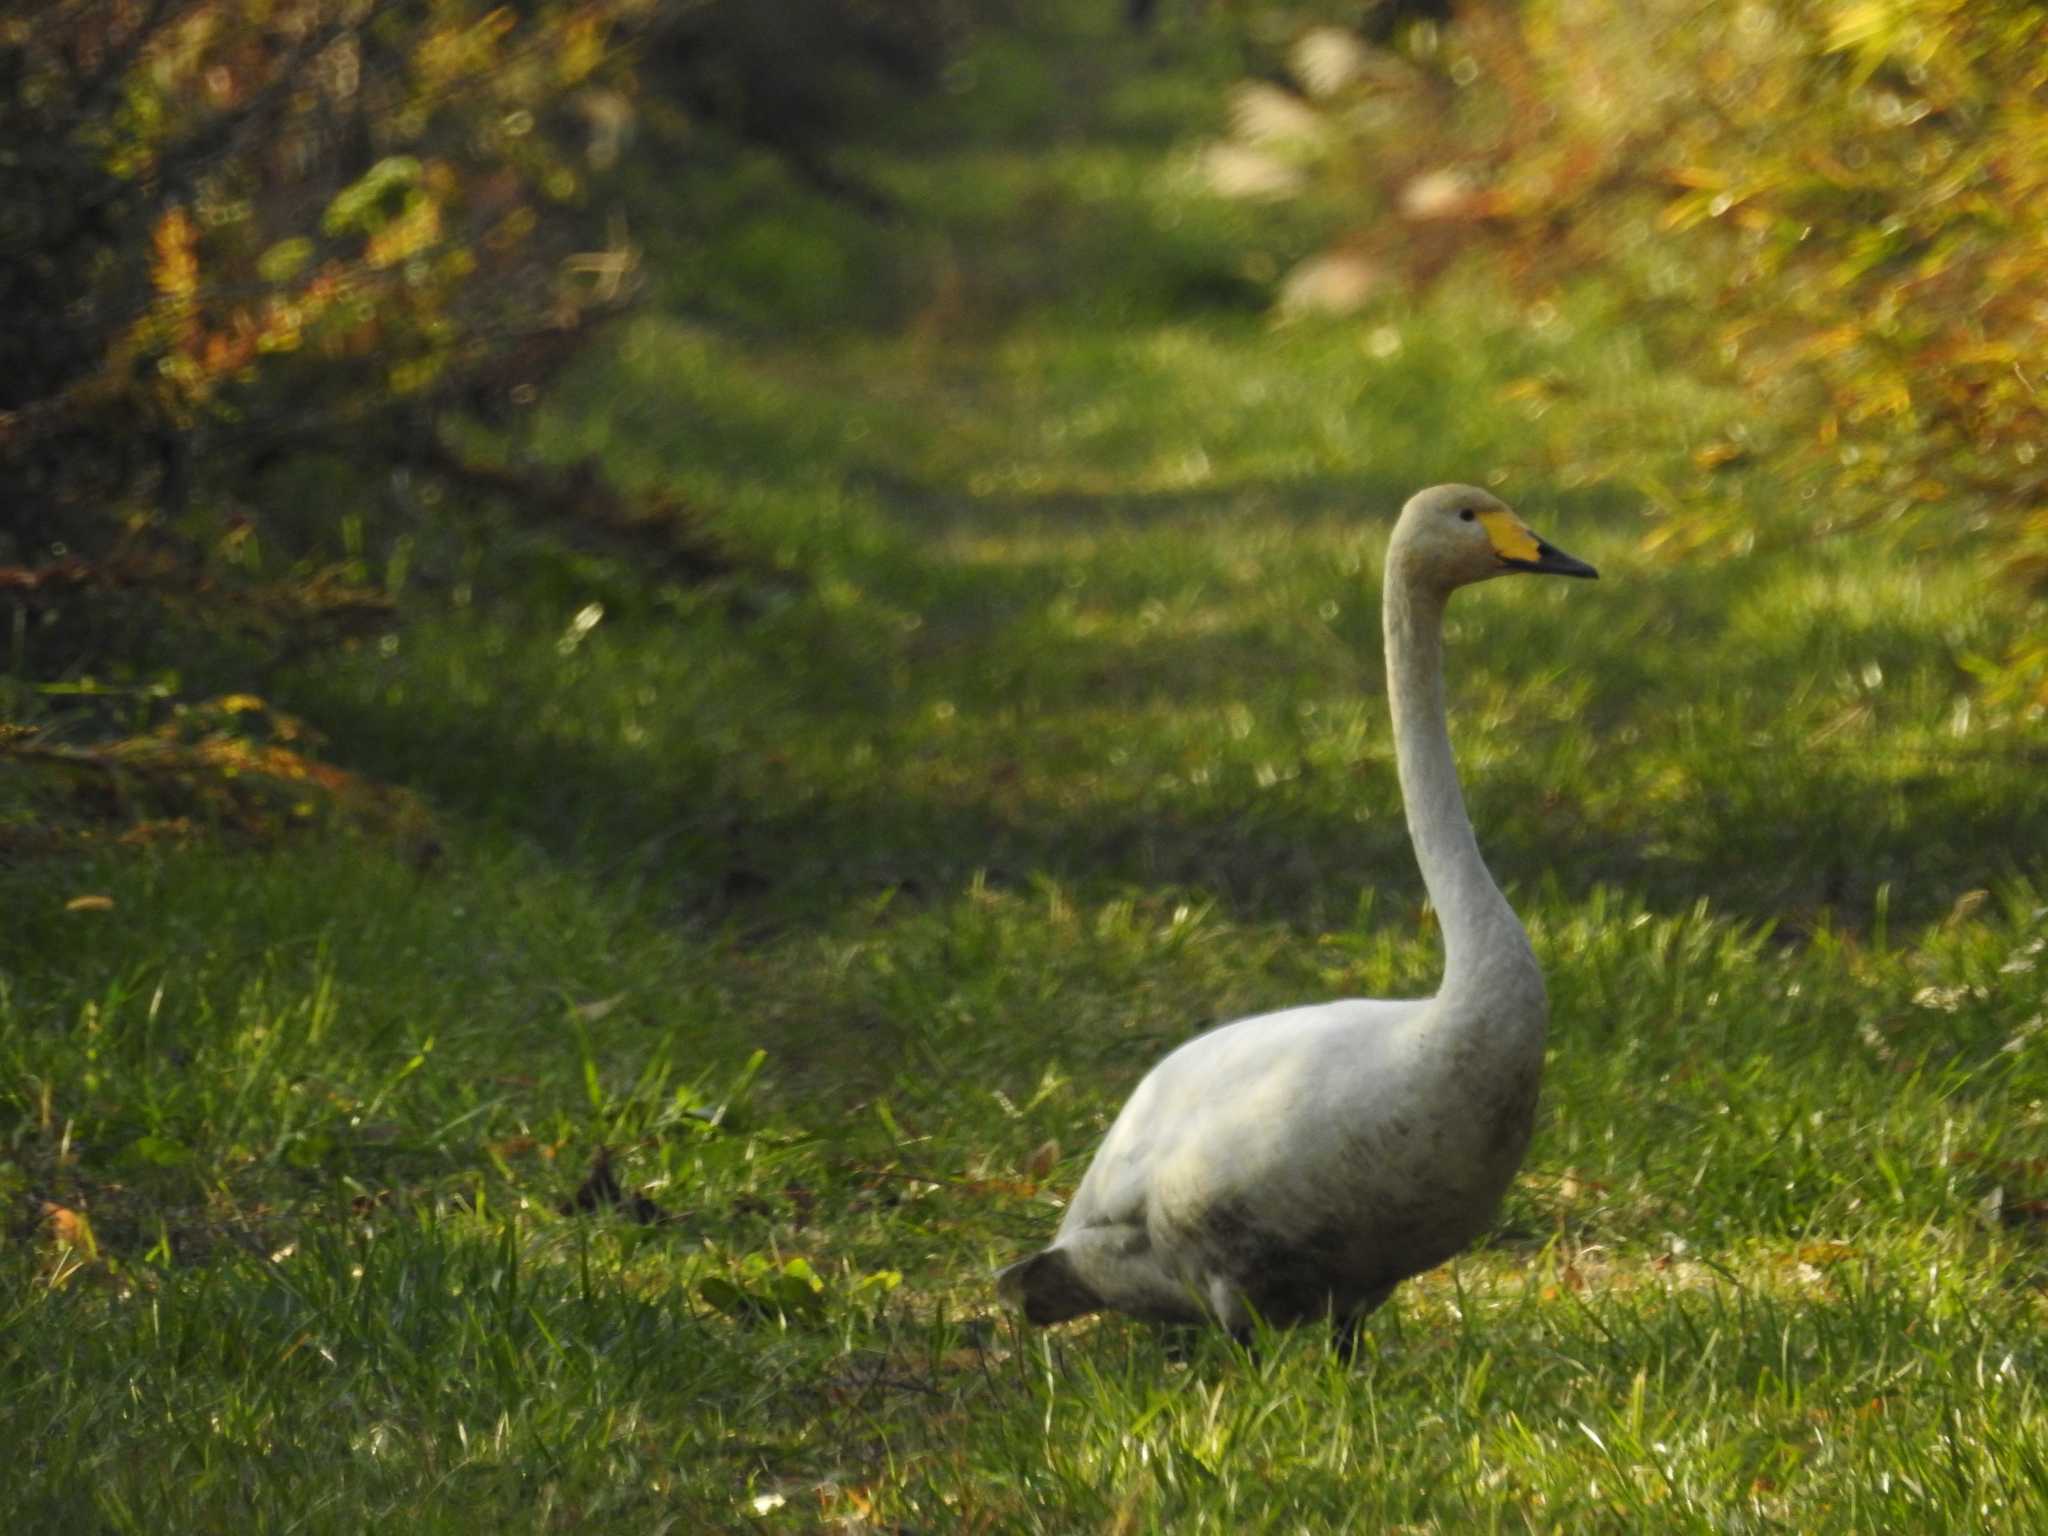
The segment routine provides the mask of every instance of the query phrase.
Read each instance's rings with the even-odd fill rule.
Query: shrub
[[[1614,286],[1673,363],[1730,374],[1777,416],[1795,420],[1838,484],[1881,519],[1932,507],[1947,517],[1989,516],[2011,575],[2048,587],[2048,202],[2048,7],[1960,0],[1528,0],[1524,5],[1466,5],[1447,26],[1412,25],[1383,47],[1334,27],[1307,29],[1291,53],[1292,85],[1245,84],[1233,102],[1233,135],[1211,161],[1221,185],[1255,196],[1333,195],[1353,211],[1349,235],[1293,272],[1281,301],[1305,307],[1356,304],[1382,282],[1428,285],[1458,260],[1480,255],[1525,288],[1592,279]]]
[[[632,85],[624,51],[650,10],[643,0],[539,0],[494,8],[469,0],[63,0],[0,7],[0,355],[0,473],[8,480],[7,517],[0,521],[0,632],[8,635],[8,687],[0,695],[0,767],[34,778],[125,788],[62,803],[150,821],[288,827],[303,803],[357,794],[355,782],[247,729],[254,713],[220,715],[197,745],[176,736],[207,710],[177,699],[195,648],[229,642],[270,656],[391,622],[391,605],[347,547],[363,485],[318,503],[265,496],[267,467],[308,451],[367,468],[434,459],[436,414],[512,370],[531,370],[628,293],[633,263],[622,239],[592,251],[583,193]],[[624,526],[641,521],[599,486],[566,510]],[[280,817],[246,791],[272,782],[291,807]],[[30,824],[55,825],[46,796]]]
[[[638,257],[622,222],[589,204],[629,146],[646,96],[720,131],[689,147],[709,159],[738,142],[769,145],[817,182],[833,185],[832,143],[879,116],[889,94],[931,87],[965,24],[968,0],[415,0],[0,0],[0,362],[0,473],[8,482],[7,518],[0,520],[0,632],[10,642],[0,730],[14,765],[59,761],[9,717],[48,723],[52,699],[70,701],[69,733],[104,739],[115,727],[76,701],[116,693],[160,704],[155,724],[178,718],[173,678],[198,649],[228,638],[270,655],[392,622],[389,594],[369,581],[371,544],[387,543],[394,587],[414,536],[490,506],[564,544],[630,553],[637,569],[691,581],[723,566],[682,501],[656,490],[623,494],[593,461],[560,468],[475,462],[440,427],[450,413],[506,426],[601,317],[635,293]],[[123,717],[133,751],[120,762],[158,762],[149,718]]]
[[[163,513],[173,527],[196,505],[195,478],[433,397],[528,333],[574,326],[594,300],[615,296],[615,267],[563,262],[579,230],[553,212],[578,200],[587,172],[585,146],[568,121],[618,83],[617,42],[642,7],[627,0],[491,8],[461,0],[402,7],[338,0],[278,4],[216,0],[66,0],[16,11],[0,24],[0,255],[0,303],[29,322],[0,336],[0,448],[17,483],[16,557],[133,526],[139,508]]]

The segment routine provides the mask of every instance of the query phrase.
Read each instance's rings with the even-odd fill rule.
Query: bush
[[[832,183],[831,146],[879,117],[889,98],[934,85],[968,18],[967,0],[747,0],[528,0],[512,6],[448,0],[401,6],[354,0],[37,0],[0,0],[0,309],[19,322],[0,329],[0,466],[13,482],[0,565],[82,558],[138,570],[173,550],[185,567],[249,568],[268,546],[304,554],[336,530],[337,509],[279,506],[258,484],[266,467],[305,453],[461,475],[432,423],[449,408],[502,421],[566,358],[590,320],[632,296],[637,258],[624,229],[588,210],[589,193],[632,142],[647,73],[653,94],[723,133],[689,146],[702,159],[735,139],[776,149],[816,180]],[[537,499],[550,514],[593,503],[601,523],[663,522],[551,483]],[[514,482],[486,473],[470,484],[500,498]],[[14,586],[51,590],[31,567]]]
[[[134,530],[137,514],[159,514],[177,534],[219,533],[218,507],[193,527],[199,479],[435,398],[531,333],[573,328],[593,303],[615,297],[622,260],[564,263],[581,229],[557,213],[581,197],[593,134],[576,132],[623,83],[617,49],[641,7],[626,0],[490,8],[460,0],[392,8],[329,0],[284,5],[187,0],[68,0],[0,21],[0,279],[0,305],[30,322],[0,337],[0,449],[19,488],[11,554],[20,559]]]
[[[1952,0],[1746,0],[1702,7],[1687,0],[1528,0],[1524,5],[1467,5],[1446,27],[1418,23],[1377,48],[1340,28],[1309,28],[1291,54],[1293,85],[1246,84],[1234,100],[1232,139],[1211,160],[1220,186],[1254,196],[1332,195],[1353,211],[1349,235],[1293,272],[1281,302],[1307,308],[1358,304],[1382,282],[1427,285],[1460,259],[1482,255],[1524,288],[1595,278],[1616,288],[1674,363],[1730,374],[1778,417],[1795,419],[1839,486],[1882,519],[1932,507],[1945,516],[1989,516],[2011,575],[2048,587],[2048,263],[2048,7]]]
[[[692,581],[723,567],[688,506],[658,490],[623,494],[593,461],[564,467],[476,462],[441,427],[451,414],[508,426],[591,328],[635,293],[639,260],[623,224],[592,205],[654,96],[663,122],[717,128],[688,144],[701,163],[764,143],[817,182],[864,195],[834,169],[829,150],[903,92],[932,87],[968,18],[968,0],[513,0],[0,0],[0,363],[0,472],[8,481],[7,517],[0,521],[0,633],[10,640],[0,707],[0,767],[58,761],[24,721],[65,709],[67,740],[131,734],[121,772],[158,759],[153,730],[181,719],[177,676],[222,640],[270,656],[388,624],[413,545],[489,508],[565,544],[631,555],[635,570]],[[107,685],[152,707],[114,718],[79,701],[105,701]],[[215,753],[178,770],[245,772],[241,758]]]

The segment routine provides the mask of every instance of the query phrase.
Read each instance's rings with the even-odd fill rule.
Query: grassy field
[[[326,730],[332,758],[423,794],[447,849],[434,869],[351,839],[25,862],[0,870],[0,1444],[8,1531],[511,1531],[2037,1531],[2047,1524],[2048,818],[2041,723],[2000,715],[1971,674],[2039,613],[1983,577],[1969,530],[1821,536],[1783,424],[1750,420],[1745,400],[1656,376],[1639,341],[1590,294],[1533,313],[1472,282],[1353,323],[1269,325],[1258,284],[1315,230],[1200,196],[1186,142],[1213,120],[1225,60],[1050,27],[1039,39],[991,39],[942,100],[864,166],[914,217],[879,225],[820,204],[768,165],[738,184],[651,162],[628,188],[654,291],[547,407],[540,445],[685,494],[747,561],[732,582],[688,592],[512,541],[429,557],[399,637],[244,685]],[[1452,720],[1476,825],[1549,971],[1554,1039],[1536,1145],[1490,1241],[1396,1294],[1348,1367],[1316,1332],[1188,1346],[1116,1320],[1029,1334],[994,1310],[989,1270],[1044,1238],[1120,1098],[1164,1049],[1207,1024],[1271,1004],[1429,989],[1438,953],[1400,818],[1379,668],[1376,580],[1385,529],[1407,490],[1448,476],[1497,484],[1547,536],[1602,567],[1600,584],[1496,583],[1454,608]],[[1678,556],[1669,508],[1711,504],[1756,533]],[[1692,455],[1733,437],[1756,451],[1710,473]],[[596,1198],[601,1147],[623,1199]]]

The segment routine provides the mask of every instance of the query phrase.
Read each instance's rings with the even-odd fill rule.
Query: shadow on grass
[[[1210,482],[1198,489],[1133,490],[1096,494],[1075,491],[975,496],[913,478],[891,466],[875,463],[855,471],[849,482],[878,495],[898,523],[917,534],[999,538],[1025,531],[1120,534],[1176,525],[1197,528],[1239,517],[1300,523],[1356,519],[1361,530],[1389,527],[1398,509],[1419,486],[1413,479],[1381,475],[1300,477],[1283,483],[1264,480]]]
[[[1394,912],[1421,900],[1380,713],[1376,609],[1363,600],[1335,627],[1256,617],[1161,641],[1052,625],[1043,616],[1066,588],[1065,558],[904,560],[900,549],[869,571],[885,601],[758,628],[627,629],[613,643],[742,662],[665,725],[653,751],[626,752],[602,709],[573,732],[547,727],[553,705],[511,686],[475,707],[394,703],[362,679],[311,680],[319,699],[289,701],[321,721],[350,765],[423,791],[447,816],[514,834],[607,879],[631,880],[684,920],[752,928],[815,925],[878,893],[942,900],[977,876],[1010,887],[1048,878],[1087,892],[1161,886],[1216,902],[1230,917],[1321,930],[1349,923],[1365,890]],[[1669,911],[1701,900],[1755,921],[1863,923],[1886,886],[1895,921],[1930,919],[2048,843],[2048,801],[2030,791],[2042,765],[2014,748],[1831,747],[1743,725],[1749,709],[1770,726],[1787,689],[1786,656],[1716,643],[1717,601],[1744,573],[1719,573],[1670,591],[1574,591],[1575,603],[1467,603],[1452,656],[1468,800],[1491,866],[1508,887],[1577,897],[1618,885]],[[1052,517],[1127,532],[1225,516],[1228,494],[976,503],[973,527]],[[1221,750],[1227,712],[1247,703],[1264,718],[1284,773],[1260,787],[1241,756],[1206,784],[1176,770],[1190,754]],[[1364,745],[1339,762],[1281,730],[1303,706],[1334,695],[1359,699]],[[1142,545],[1110,574],[1090,566],[1090,595],[1109,615],[1141,600],[1150,579]],[[1861,643],[1902,658],[1926,651],[1919,621],[1900,615],[1865,624]],[[1315,518],[1337,505],[1338,486],[1317,481],[1271,493]],[[1681,731],[1679,706],[1706,712]]]

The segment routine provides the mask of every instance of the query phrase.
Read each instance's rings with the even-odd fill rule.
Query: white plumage
[[[1398,770],[1411,839],[1445,938],[1445,980],[1432,999],[1337,1001],[1243,1019],[1196,1037],[1171,1053],[1141,1081],[1110,1129],[1049,1247],[1001,1271],[999,1293],[1037,1324],[1103,1310],[1242,1330],[1257,1316],[1278,1325],[1318,1318],[1349,1325],[1376,1307],[1400,1280],[1447,1260],[1486,1229],[1527,1147],[1535,1110],[1548,1016],[1543,981],[1525,932],[1481,860],[1459,787],[1444,716],[1441,658],[1442,613],[1454,589],[1516,570],[1593,577],[1593,569],[1541,541],[1496,497],[1470,486],[1443,485],[1420,492],[1406,504],[1391,535],[1385,567],[1384,631]]]

